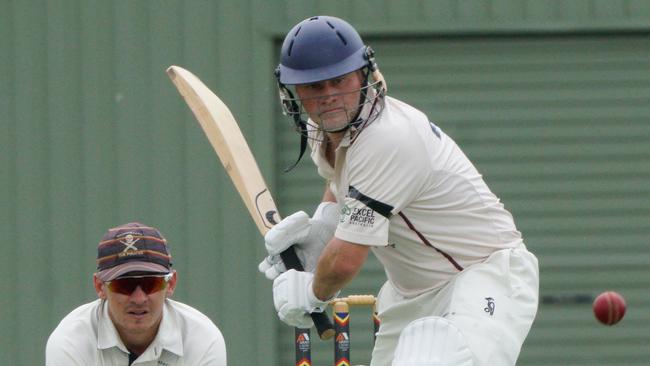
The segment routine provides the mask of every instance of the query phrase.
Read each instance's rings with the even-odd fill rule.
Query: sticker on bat
[[[255,198],[256,209],[260,215],[264,224],[268,228],[270,228],[278,223],[280,220],[275,204],[270,193],[267,189],[265,189],[257,194]]]

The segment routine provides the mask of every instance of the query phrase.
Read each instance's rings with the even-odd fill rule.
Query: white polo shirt
[[[166,298],[163,310],[163,315],[157,336],[149,347],[131,364],[146,366],[197,366],[201,365],[226,366],[226,351],[224,339],[220,331],[209,318],[194,308]],[[129,359],[129,352],[119,337],[116,329],[109,317],[107,302],[99,300],[80,306],[65,317],[49,337],[46,348],[46,366],[52,366],[127,366]]]
[[[452,276],[468,266],[484,261],[490,254],[500,249],[516,247],[523,242],[511,215],[490,190],[474,166],[451,138],[430,122],[422,112],[394,98],[386,97],[384,110],[378,117],[351,140],[349,130],[336,151],[336,170],[326,161],[322,144],[318,139],[310,139],[311,154],[321,176],[331,181],[330,188],[337,198],[341,214],[335,237],[354,243],[372,246],[373,252],[384,266],[388,279],[401,295],[409,297],[443,286]]]

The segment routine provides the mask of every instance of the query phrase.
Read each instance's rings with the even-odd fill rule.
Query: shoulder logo
[[[351,208],[345,204],[340,212],[340,216],[339,219],[341,223],[348,221],[349,224],[363,227],[370,227],[374,226],[375,218],[375,212],[373,209],[365,207],[359,208]]]
[[[375,218],[375,211],[369,208],[355,208],[351,211],[349,222],[354,225],[365,227],[370,227],[374,226]]]
[[[348,215],[349,216],[352,212],[349,206],[345,205],[344,204],[340,211],[340,215],[339,220],[341,222],[345,222]]]

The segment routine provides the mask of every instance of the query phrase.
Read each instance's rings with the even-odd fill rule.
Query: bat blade
[[[167,69],[167,73],[191,109],[239,193],[256,225],[263,236],[274,224],[280,220],[274,201],[265,183],[250,149],[234,117],[228,108],[203,82],[190,72],[178,66],[171,66]]]
[[[226,105],[197,77],[189,71],[179,66],[170,66],[167,70],[168,75],[192,111],[239,193],[262,236],[274,225],[281,220],[271,194],[268,189],[254,157],[234,117]],[[312,313],[311,316],[322,339],[330,339],[334,334],[333,325],[325,312],[321,313]],[[280,255],[287,268],[303,270],[294,248],[290,247]]]

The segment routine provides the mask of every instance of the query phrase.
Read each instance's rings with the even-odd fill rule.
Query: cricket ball
[[[612,291],[606,291],[596,297],[593,303],[593,311],[596,318],[603,324],[611,326],[619,322],[625,314],[626,310],[626,304],[624,298],[616,292]]]

